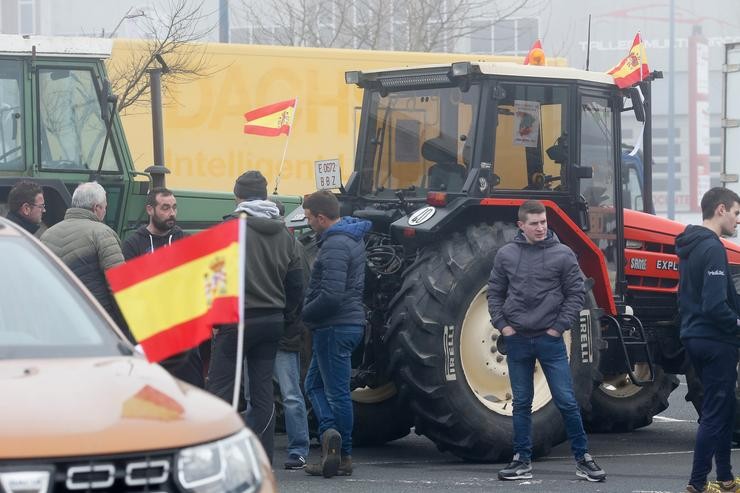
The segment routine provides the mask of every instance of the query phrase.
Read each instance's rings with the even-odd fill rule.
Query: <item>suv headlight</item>
[[[180,485],[187,491],[197,493],[249,493],[258,490],[263,478],[259,458],[261,454],[261,446],[254,436],[250,435],[245,429],[235,435],[215,442],[184,449],[179,452],[177,459],[177,478]]]

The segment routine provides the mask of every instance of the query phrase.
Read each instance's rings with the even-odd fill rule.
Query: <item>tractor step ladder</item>
[[[617,340],[622,349],[629,377],[634,385],[641,386],[654,382],[655,376],[654,365],[643,325],[639,319],[633,315],[619,314],[619,319],[610,315],[602,315],[601,320],[608,325],[607,333],[609,333],[609,328],[613,328],[617,336],[604,336],[603,339],[608,340]],[[646,360],[650,374],[648,379],[643,380],[636,376],[633,370],[634,366],[630,357],[629,348],[633,347],[642,348],[646,355]],[[628,331],[631,340],[627,340],[623,331]]]

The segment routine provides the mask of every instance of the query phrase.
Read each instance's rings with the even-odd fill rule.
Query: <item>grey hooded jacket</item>
[[[513,241],[500,248],[496,254],[488,285],[487,295],[489,311],[494,328],[500,331],[508,325],[520,334],[531,337],[541,335],[550,327],[561,333],[570,328],[577,319],[584,303],[584,287],[583,276],[574,253],[569,247],[560,243],[556,235],[549,230],[546,239],[531,245],[520,230]]]

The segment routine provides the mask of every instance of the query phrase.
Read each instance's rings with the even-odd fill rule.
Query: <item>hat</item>
[[[246,201],[255,199],[266,200],[267,196],[267,181],[260,171],[256,170],[250,170],[242,174],[236,181],[234,188],[234,195],[238,198]]]

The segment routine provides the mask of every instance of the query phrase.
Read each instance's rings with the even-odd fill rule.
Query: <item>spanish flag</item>
[[[639,31],[635,37],[629,53],[621,62],[607,72],[609,74],[613,76],[616,85],[620,88],[625,88],[630,87],[646,78],[650,72],[644,46],[641,40]]]
[[[194,347],[211,336],[213,324],[239,323],[243,277],[243,251],[244,219],[229,221],[179,241],[170,246],[136,258],[106,272],[110,287],[132,333],[141,346],[149,361],[156,362]]]
[[[174,399],[166,394],[147,384],[142,387],[136,394],[124,401],[122,408],[122,416],[126,418],[155,420],[166,421],[173,421],[182,419],[185,412],[184,407]]]
[[[296,98],[275,103],[247,112],[244,116],[247,122],[244,127],[244,133],[272,137],[282,134],[288,135],[294,118],[296,103]]]

